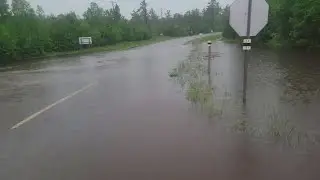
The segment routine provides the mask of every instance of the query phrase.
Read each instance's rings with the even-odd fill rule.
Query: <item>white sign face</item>
[[[251,46],[243,46],[243,50],[246,51],[250,51],[251,50]]]
[[[243,39],[243,43],[248,44],[250,44],[252,42],[251,39]]]
[[[92,38],[90,37],[79,37],[79,44],[82,45],[87,45],[92,44]]]
[[[238,33],[238,35],[242,37],[247,35],[247,26],[248,12],[249,0],[235,0],[233,4],[230,7],[230,19],[229,19],[231,27]],[[252,0],[251,25],[250,32],[250,36],[255,36],[264,28],[268,21],[268,18],[269,6],[265,0]]]

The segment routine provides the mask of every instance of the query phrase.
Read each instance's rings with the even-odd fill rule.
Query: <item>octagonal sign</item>
[[[238,34],[240,37],[246,36],[247,32],[247,25],[249,0],[235,0],[231,6],[230,7],[230,17],[229,22],[231,26]],[[252,0],[251,15],[251,21],[250,36],[256,36],[266,25],[268,21],[268,17],[269,7],[268,3],[264,0]]]

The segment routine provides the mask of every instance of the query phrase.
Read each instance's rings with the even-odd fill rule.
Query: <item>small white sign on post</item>
[[[92,43],[92,38],[90,37],[79,37],[79,44],[82,45],[91,45]]]
[[[248,44],[252,43],[251,42],[251,39],[243,39],[243,43]]]
[[[250,51],[251,49],[251,39],[243,39],[243,50],[246,51]]]
[[[251,50],[251,46],[243,46],[243,50],[246,51],[250,51]]]

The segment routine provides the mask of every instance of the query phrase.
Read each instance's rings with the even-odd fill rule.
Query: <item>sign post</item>
[[[79,37],[79,44],[81,47],[84,46],[88,46],[92,45],[92,37]]]
[[[248,47],[252,47],[249,45],[244,52],[244,69],[243,86],[243,103],[246,104],[247,80],[247,73],[248,63],[250,56],[248,54]],[[247,40],[251,41],[250,37],[251,21],[252,4],[252,0],[249,0],[248,5],[247,25],[246,40],[249,41]]]
[[[211,50],[212,42],[210,41],[207,42],[208,46],[208,71],[207,69],[208,73],[208,84],[210,87],[211,88],[212,88],[211,85],[212,84],[211,79],[211,57],[212,55]]]
[[[243,90],[243,103],[246,103],[247,79],[247,74],[248,62],[250,57],[248,51],[252,50],[251,49],[251,37],[256,36],[266,25],[268,21],[268,16],[269,6],[265,0],[235,0],[233,4],[230,7],[230,17],[229,22],[231,27],[236,31],[239,36],[243,38],[244,62]]]
[[[210,76],[211,70],[211,56],[212,52],[211,54],[211,48],[212,42],[210,41],[207,42],[208,46],[208,73]]]

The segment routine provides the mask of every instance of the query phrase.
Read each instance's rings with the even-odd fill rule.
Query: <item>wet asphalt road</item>
[[[293,151],[284,152],[267,144],[257,143],[246,136],[227,132],[217,124],[213,124],[205,117],[191,110],[180,88],[169,79],[168,71],[187,56],[190,50],[190,45],[182,45],[191,38],[182,38],[122,52],[103,53],[78,57],[73,57],[33,64],[0,73],[0,115],[0,180],[99,180],[103,179],[118,180],[156,180],[231,179],[251,179],[320,179],[319,167],[320,157],[317,152],[306,155],[298,155]],[[47,110],[15,129],[9,129],[31,115],[38,112],[49,105],[69,96],[66,100]],[[226,52],[228,58],[237,57],[236,53],[230,55]],[[229,70],[234,66],[222,62]],[[234,50],[234,47],[226,47],[226,51]]]

